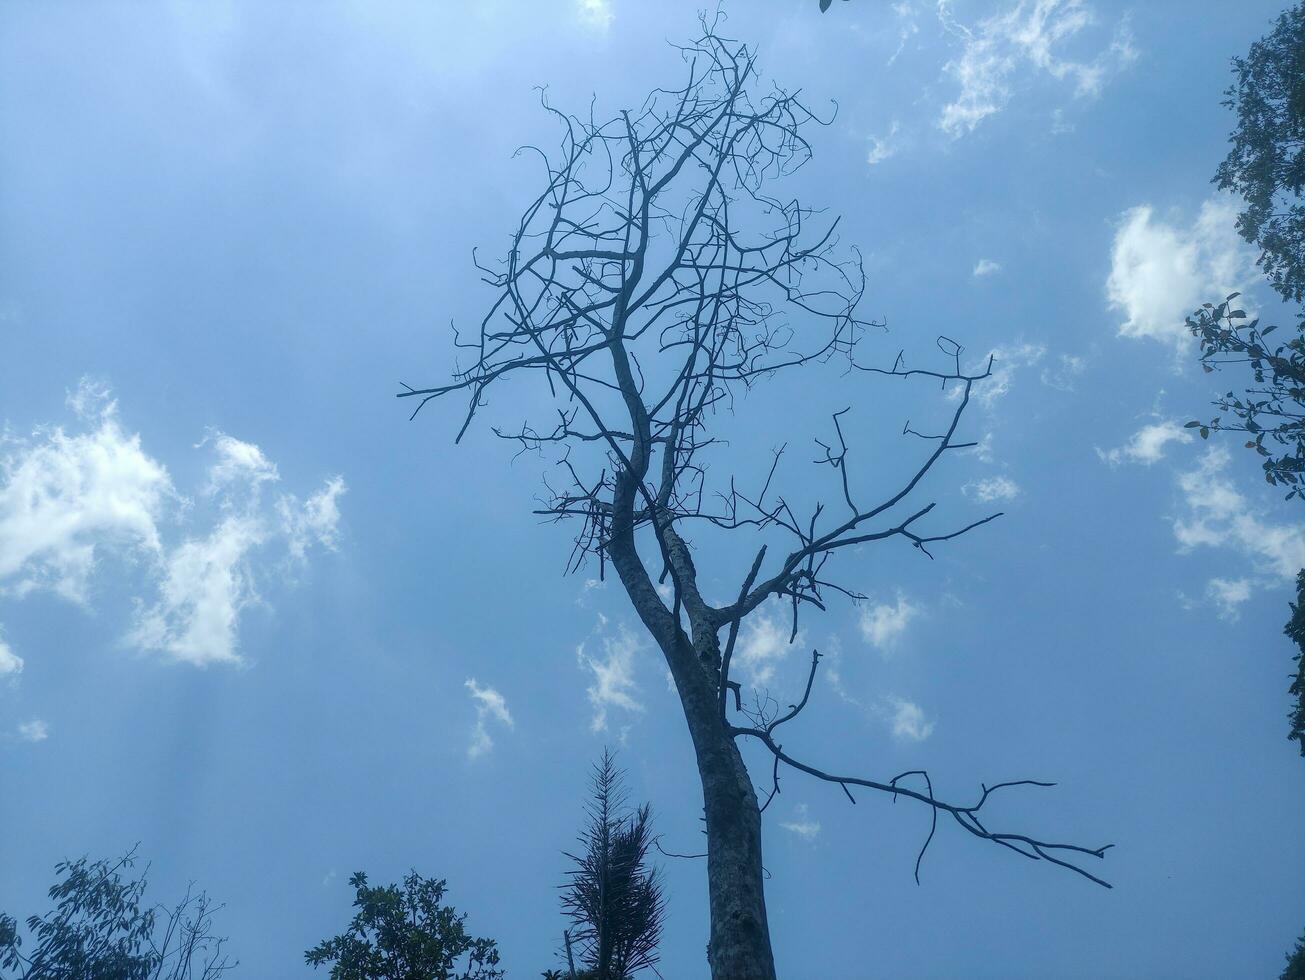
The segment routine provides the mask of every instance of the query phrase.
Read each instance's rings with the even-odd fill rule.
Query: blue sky
[[[219,920],[250,977],[307,975],[301,952],[346,923],[352,870],[393,881],[410,867],[445,879],[474,932],[497,937],[513,977],[552,967],[561,929],[556,892],[578,824],[587,766],[606,744],[619,748],[636,796],[653,801],[668,850],[698,851],[700,794],[685,730],[662,667],[615,585],[563,574],[569,535],[529,515],[546,460],[513,456],[487,429],[540,409],[530,389],[505,389],[459,447],[452,407],[409,421],[397,384],[438,382],[454,366],[449,324],[473,324],[487,300],[470,249],[501,250],[540,173],[515,147],[556,139],[533,86],[564,107],[616,110],[679,76],[671,41],[693,32],[696,3],[619,0],[488,0],[476,3],[6,3],[0,17],[0,908],[23,915],[42,908],[54,863],[66,855],[112,856],[139,841],[160,899],[196,880],[225,905]],[[998,364],[968,423],[980,446],[934,475],[925,495],[958,519],[999,507],[1007,516],[926,558],[902,546],[844,556],[840,575],[870,601],[835,606],[788,646],[780,617],[765,610],[741,638],[745,679],[786,699],[801,685],[811,645],[831,655],[798,733],[804,755],[831,768],[881,776],[927,766],[941,795],[967,798],[984,781],[1036,776],[1060,786],[1004,802],[1003,821],[1069,840],[1118,844],[1102,868],[1112,892],[941,828],[916,887],[911,872],[929,814],[788,777],[764,827],[771,923],[781,975],[793,977],[1247,977],[1275,975],[1305,916],[1305,767],[1285,736],[1290,649],[1281,635],[1293,573],[1305,563],[1305,513],[1264,484],[1254,458],[1229,441],[1200,442],[1178,427],[1230,383],[1197,370],[1182,314],[1239,287],[1267,317],[1280,313],[1231,227],[1236,208],[1208,183],[1233,120],[1219,104],[1231,57],[1267,30],[1281,3],[853,0],[821,16],[813,0],[727,3],[729,32],[757,46],[765,72],[839,112],[790,190],[837,213],[867,261],[867,311],[888,321],[863,356],[927,355],[942,332]],[[885,483],[921,448],[900,427],[947,409],[931,391],[819,372],[758,387],[722,425],[732,441],[720,464],[747,476],[782,442],[805,447],[846,406],[865,485]],[[699,862],[669,861],[664,976],[705,977],[706,879]],[[705,587],[729,596],[746,570],[746,541],[706,549]],[[798,498],[834,489],[795,452],[781,475]]]

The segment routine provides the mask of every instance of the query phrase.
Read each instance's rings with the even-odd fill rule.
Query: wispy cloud
[[[492,721],[509,729],[514,729],[514,723],[505,699],[498,691],[491,687],[481,687],[474,678],[468,678],[464,684],[475,704],[476,715],[467,752],[469,758],[474,760],[481,757],[493,749],[494,742],[489,730],[489,725]]]
[[[1017,497],[1021,492],[1020,488],[1014,480],[1003,476],[995,476],[970,482],[962,486],[962,493],[984,503],[1005,500],[1011,500]]]
[[[1105,287],[1109,304],[1125,316],[1117,331],[1123,337],[1152,339],[1176,346],[1191,341],[1184,318],[1205,301],[1219,301],[1232,292],[1242,290],[1259,278],[1254,252],[1235,231],[1237,208],[1230,197],[1222,196],[1205,201],[1195,221],[1187,226],[1157,218],[1151,205],[1136,206],[1122,214],[1113,242],[1110,273]]]
[[[867,154],[867,163],[872,166],[881,163],[894,156],[899,151],[899,146],[896,140],[900,127],[898,120],[893,120],[888,133],[883,136],[869,136],[870,148]]]
[[[644,707],[636,698],[638,687],[634,676],[636,656],[640,648],[639,638],[621,623],[614,635],[605,630],[606,621],[601,619],[597,641],[603,650],[600,656],[591,656],[585,646],[594,644],[592,639],[577,646],[577,660],[582,669],[591,674],[592,682],[587,689],[587,697],[593,709],[590,730],[596,733],[607,730],[610,710],[618,709],[631,713],[642,713]]]
[[[347,491],[343,478],[337,475],[327,481],[323,488],[311,496],[301,505],[294,495],[286,494],[279,499],[277,508],[282,532],[286,537],[291,558],[303,562],[310,547],[318,545],[332,551],[338,548],[338,528],[340,520],[339,500]]]
[[[1174,533],[1182,551],[1203,547],[1223,547],[1231,549],[1250,559],[1261,573],[1275,576],[1285,582],[1291,581],[1305,564],[1305,525],[1274,522],[1259,508],[1237,491],[1224,472],[1229,461],[1228,450],[1221,446],[1211,446],[1195,468],[1179,475],[1179,486],[1186,512],[1172,521]]]
[[[14,677],[23,671],[24,662],[4,640],[0,634],[0,678]]]
[[[903,0],[892,5],[892,9],[898,19],[898,45],[886,63],[885,67],[891,67],[902,54],[911,38],[919,33],[920,28],[916,19],[914,7],[909,0]]]
[[[256,492],[262,484],[280,481],[276,465],[269,460],[259,446],[233,437],[220,431],[215,431],[195,448],[201,448],[211,441],[214,459],[209,469],[209,481],[205,492],[211,496],[223,496],[224,502],[231,503],[228,492],[234,488]]]
[[[1086,360],[1080,356],[1065,354],[1060,354],[1053,365],[1045,366],[1040,375],[1041,383],[1048,387],[1062,391],[1073,391],[1076,378],[1084,372],[1087,366]]]
[[[1142,426],[1123,446],[1107,450],[1095,449],[1099,458],[1114,468],[1127,461],[1149,466],[1164,458],[1167,445],[1171,443],[1190,443],[1193,439],[1192,435],[1174,420],[1162,420]]]
[[[1205,594],[1215,605],[1221,618],[1234,623],[1240,616],[1240,606],[1251,598],[1252,582],[1246,578],[1228,579],[1215,577],[1209,580]]]
[[[976,385],[973,398],[985,409],[992,409],[998,401],[1005,397],[1011,390],[1017,373],[1023,369],[1039,364],[1046,355],[1046,346],[1030,343],[1020,343],[992,349],[982,361],[985,366],[990,357],[992,362],[991,377]]]
[[[821,823],[810,818],[808,805],[804,803],[795,806],[795,815],[791,820],[779,822],[780,827],[793,833],[808,842],[813,841],[818,837],[821,831]]]
[[[126,642],[142,650],[160,652],[176,660],[198,666],[240,662],[237,643],[237,626],[241,611],[259,601],[248,560],[251,552],[266,541],[264,528],[254,517],[230,516],[205,537],[187,541],[170,552],[164,561],[158,600],[139,609]]]
[[[866,641],[881,651],[891,650],[905,631],[910,622],[919,615],[920,609],[899,592],[895,602],[874,604],[860,609],[859,628]]]
[[[18,737],[24,741],[34,743],[46,740],[49,736],[49,727],[47,723],[37,718],[31,721],[19,724],[17,728]]]
[[[927,719],[921,707],[914,702],[896,697],[885,698],[885,712],[893,738],[902,741],[920,742],[926,739],[932,734],[936,723]]]
[[[614,14],[612,0],[575,0],[575,7],[576,15],[582,25],[591,30],[602,33],[608,32],[614,20]]]
[[[744,621],[740,629],[731,663],[731,669],[742,669],[754,685],[766,685],[773,679],[776,668],[795,648],[805,643],[805,634],[800,630],[790,643],[791,625],[785,622],[781,604],[772,599],[756,610]]]
[[[985,19],[972,28],[964,26],[953,16],[949,0],[938,0],[938,15],[945,29],[961,43],[961,53],[943,68],[959,88],[955,98],[944,106],[937,125],[955,139],[974,130],[984,120],[1001,111],[1012,98],[1014,81],[1019,75],[1044,73],[1057,80],[1071,82],[1076,98],[1098,96],[1107,79],[1136,57],[1126,19],[1116,26],[1112,42],[1086,62],[1061,55],[1066,44],[1097,21],[1093,8],[1081,0],[1020,0],[1004,12]]]
[[[990,276],[1000,272],[1002,268],[1001,264],[993,260],[985,258],[981,258],[976,264],[972,273],[973,277],[977,278],[981,278]]]

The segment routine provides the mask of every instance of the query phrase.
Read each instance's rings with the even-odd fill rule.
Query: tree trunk
[[[671,649],[662,646],[677,686],[694,747],[703,794],[707,836],[710,933],[708,956],[713,980],[776,980],[764,895],[760,812],[756,793],[736,743],[722,725],[716,691],[708,673],[687,643],[684,634],[678,631],[677,641]]]
[[[774,980],[775,974],[764,896],[761,843],[761,818],[755,792],[734,740],[722,732],[717,712],[713,711],[704,728],[715,728],[694,739],[705,807],[708,845],[708,868],[711,932],[708,954],[713,980]],[[698,726],[690,719],[690,731]]]
[[[637,552],[630,515],[635,485],[646,467],[646,455],[636,450],[635,476],[624,474],[615,493],[613,531],[606,551],[642,623],[663,652],[677,689],[693,744],[703,793],[707,832],[710,935],[708,954],[712,980],[776,980],[764,898],[760,811],[754,788],[736,744],[722,721],[719,698],[720,666],[719,630],[697,590],[696,571],[687,548],[669,524],[661,528],[692,627],[692,639],[660,598]]]

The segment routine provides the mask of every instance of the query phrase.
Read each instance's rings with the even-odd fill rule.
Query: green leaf
[[[1203,424],[1196,420],[1193,420],[1185,423],[1184,428],[1194,428],[1198,427]]]
[[[1208,427],[1202,426],[1200,429],[1200,435],[1202,439],[1208,439],[1210,431]]]

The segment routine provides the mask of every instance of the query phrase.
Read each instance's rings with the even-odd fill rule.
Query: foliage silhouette
[[[573,922],[566,941],[580,946],[580,958],[594,980],[629,980],[639,971],[654,966],[665,915],[665,902],[658,872],[647,864],[648,851],[653,842],[650,807],[646,803],[632,812],[627,808],[622,773],[616,767],[613,755],[605,750],[600,761],[593,768],[591,797],[587,805],[587,824],[581,835],[582,854],[566,854],[575,864],[563,889],[563,909]]]
[[[137,861],[134,848],[118,860],[90,862],[87,857],[58,863],[56,873],[62,877],[47,892],[56,909],[44,915],[32,915],[25,921],[33,941],[31,952],[25,952],[16,920],[0,913],[0,964],[16,980],[211,980],[237,966],[221,952],[225,940],[212,934],[212,914],[222,907],[213,905],[205,893],[188,890],[178,905],[143,907],[148,868],[135,879],[126,874]]]
[[[444,880],[425,879],[413,870],[403,880],[402,885],[369,886],[364,872],[352,874],[349,884],[355,889],[356,914],[344,934],[325,940],[305,953],[306,962],[314,967],[331,964],[330,980],[497,980],[505,975],[498,969],[499,955],[494,940],[470,937],[465,930],[465,915],[442,903],[447,886]]]

